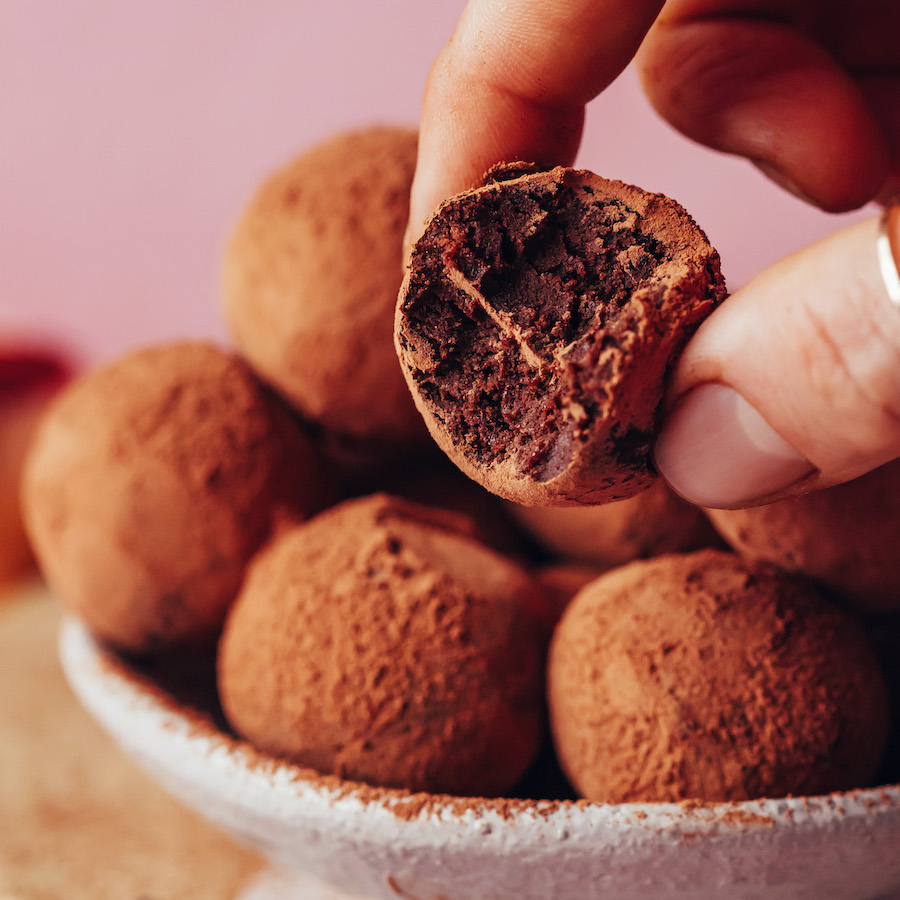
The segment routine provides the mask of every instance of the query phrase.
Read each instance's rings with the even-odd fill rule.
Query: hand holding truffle
[[[703,6],[684,0],[630,2],[571,0],[555,2],[472,0],[431,72],[424,97],[417,171],[413,185],[409,237],[417,238],[427,215],[443,198],[474,186],[485,171],[500,160],[530,159],[545,167],[571,164],[580,140],[584,108],[635,56],[649,99],[676,128],[714,149],[743,155],[788,190],[827,210],[849,210],[895,189],[900,173],[900,81],[896,73],[900,55],[894,36],[900,26],[900,8],[888,0],[867,4],[865,15],[847,5],[782,2],[771,20],[732,10],[725,0]],[[711,315],[688,343],[669,383],[668,403],[653,455],[659,472],[688,500],[709,507],[739,507],[842,483],[900,456],[900,315],[891,303],[876,248],[879,224],[874,218],[787,258],[752,280]],[[900,216],[890,215],[882,228],[893,249],[893,260],[900,259]]]
[[[780,0],[759,9],[725,0],[555,0],[469,0],[453,35],[431,68],[423,100],[418,165],[412,192],[410,237],[417,237],[427,216],[445,197],[474,186],[489,167],[502,160],[527,159],[546,167],[572,164],[581,138],[585,104],[607,87],[634,57],[649,100],[670,123],[691,138],[717,150],[745,156],[780,184],[823,208],[834,211],[853,209],[897,186],[900,169],[898,119],[900,7],[892,0],[873,0],[865,5]]]
[[[669,387],[671,411],[656,442],[655,460],[660,471],[681,494],[706,507],[734,508],[839,484],[859,477],[900,455],[900,312],[891,302],[879,270],[876,252],[877,220],[869,219],[773,264],[737,291],[701,327],[684,352]],[[900,223],[894,215],[888,225],[894,238],[894,247],[900,249]]]
[[[492,168],[483,187],[457,195],[442,205],[417,243],[398,300],[395,328],[397,351],[412,395],[438,445],[469,476],[502,497],[529,506],[580,506],[625,499],[647,488],[655,477],[648,455],[663,396],[664,378],[689,337],[725,295],[718,255],[686,211],[667,197],[561,166],[546,172],[528,170],[527,164]]]

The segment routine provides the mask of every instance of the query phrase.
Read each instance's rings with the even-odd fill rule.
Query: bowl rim
[[[388,811],[402,822],[426,819],[455,822],[490,819],[493,827],[528,821],[531,827],[545,827],[558,837],[560,824],[586,820],[588,824],[615,824],[617,828],[636,827],[643,831],[666,827],[690,835],[772,829],[773,825],[802,821],[814,827],[838,813],[843,820],[889,813],[900,810],[900,784],[889,784],[809,796],[794,796],[737,801],[709,801],[693,800],[654,802],[605,803],[580,799],[543,799],[471,797],[415,792],[407,789],[375,786],[319,772],[259,751],[246,741],[219,729],[207,716],[182,703],[147,676],[135,670],[111,648],[106,646],[76,616],[65,614],[60,624],[59,651],[63,670],[75,694],[107,731],[122,742],[120,733],[105,720],[109,716],[97,709],[98,698],[123,719],[134,716],[159,734],[188,744],[201,756],[215,755],[219,763],[251,780],[257,790],[285,795],[289,785],[300,800],[315,795],[332,806],[346,804]]]

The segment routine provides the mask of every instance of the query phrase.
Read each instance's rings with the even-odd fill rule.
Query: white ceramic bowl
[[[368,898],[420,900],[677,900],[743,900],[900,898],[900,786],[813,797],[716,804],[604,804],[569,802],[469,801],[372,788],[327,777],[259,755],[239,741],[198,722],[189,709],[131,673],[101,648],[79,622],[66,620],[61,635],[62,663],[72,686],[84,705],[135,760],[165,788],[239,839],[261,849],[279,868],[267,872],[244,896],[244,900],[280,897],[313,900]]]

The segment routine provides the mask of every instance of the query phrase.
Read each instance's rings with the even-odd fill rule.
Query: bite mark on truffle
[[[477,464],[487,464],[512,454],[519,468],[537,481],[552,479],[570,464],[575,446],[585,438],[584,423],[605,414],[608,397],[604,386],[615,374],[640,323],[628,301],[649,280],[667,255],[657,240],[641,232],[639,215],[616,199],[599,199],[591,185],[536,182],[526,191],[472,195],[435,223],[424,240],[423,255],[432,270],[406,308],[414,347],[406,342],[414,366],[413,379],[453,438]],[[446,274],[443,283],[437,277],[437,260]],[[621,434],[626,449],[631,442],[630,435]],[[648,435],[639,443],[649,445]]]

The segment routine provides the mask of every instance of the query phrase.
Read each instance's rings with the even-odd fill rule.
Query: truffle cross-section
[[[464,471],[496,494],[530,505],[579,505],[622,499],[648,487],[654,477],[648,453],[668,368],[698,325],[725,295],[718,257],[701,230],[681,207],[667,198],[585,172],[562,168],[523,174],[521,165],[489,172],[486,185],[448,200],[432,218],[415,248],[410,269],[400,293],[394,336],[407,381],[435,439]]]

